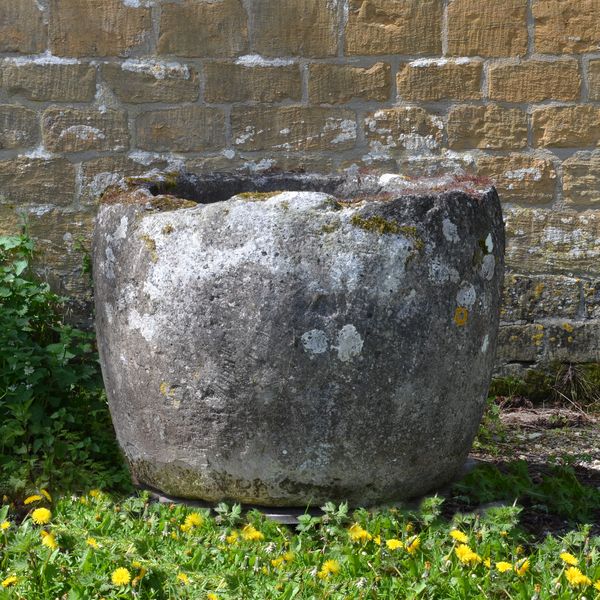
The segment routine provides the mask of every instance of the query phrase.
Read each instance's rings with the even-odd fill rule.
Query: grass
[[[494,507],[482,514],[457,515],[449,522],[440,517],[442,499],[435,497],[425,500],[419,510],[348,511],[346,506],[327,505],[323,517],[304,516],[296,530],[268,521],[256,510],[243,515],[239,507],[220,506],[217,514],[180,505],[154,504],[145,493],[121,499],[93,489],[85,495],[60,498],[51,502],[40,492],[30,504],[17,506],[5,503],[0,511],[0,598],[65,598],[69,600],[88,598],[188,598],[192,599],[335,598],[588,598],[600,592],[600,539],[591,537],[585,526],[561,539],[549,537],[542,543],[531,547],[517,526],[519,507]]]

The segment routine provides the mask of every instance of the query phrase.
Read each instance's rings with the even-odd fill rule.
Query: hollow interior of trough
[[[224,173],[200,174],[180,173],[176,176],[161,177],[147,185],[148,190],[154,195],[167,194],[204,204],[214,203],[227,200],[233,196],[243,193],[253,192],[264,193],[284,191],[304,191],[321,192],[336,195],[347,181],[343,176],[329,175],[284,173],[261,175],[243,175]]]

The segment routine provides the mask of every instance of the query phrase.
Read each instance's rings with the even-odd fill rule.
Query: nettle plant
[[[61,313],[66,300],[51,291],[47,283],[39,281],[32,272],[31,263],[34,253],[34,242],[26,235],[0,236],[0,416],[0,493],[23,494],[30,488],[37,488],[58,483],[62,486],[79,487],[91,484],[117,485],[127,480],[116,444],[104,394],[93,334],[70,326],[64,322]]]

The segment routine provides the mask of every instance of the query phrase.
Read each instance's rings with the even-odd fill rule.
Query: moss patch
[[[275,191],[271,192],[246,192],[235,195],[239,198],[250,201],[264,201],[270,198],[278,195],[282,193],[282,191]]]
[[[365,219],[359,215],[354,215],[350,221],[353,226],[358,227],[367,231],[382,234],[380,235],[389,234],[401,234],[401,227],[397,222],[393,221],[387,220],[380,216],[374,216]]]

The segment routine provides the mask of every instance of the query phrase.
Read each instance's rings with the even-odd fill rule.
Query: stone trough
[[[214,502],[224,500],[267,506],[305,506],[331,500],[367,505],[419,496],[451,481],[464,464],[483,411],[495,354],[503,271],[504,231],[497,191],[475,181],[413,181],[397,175],[356,177],[285,174],[258,176],[153,174],[145,178],[125,180],[102,196],[94,237],[94,269],[97,329],[103,373],[116,432],[136,482],[173,497]]]

